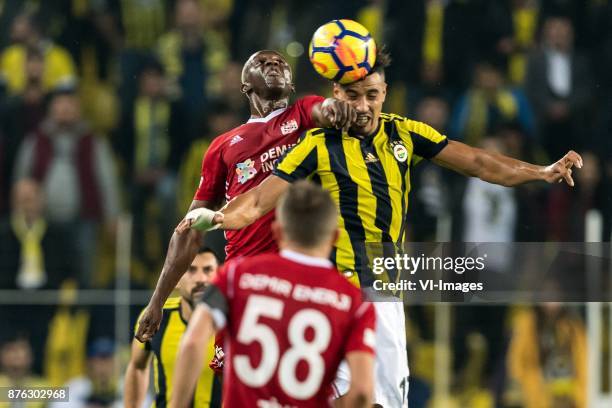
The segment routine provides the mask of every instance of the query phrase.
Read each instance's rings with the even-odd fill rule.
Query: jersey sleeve
[[[405,120],[404,124],[406,132],[401,132],[404,134],[409,135],[413,146],[413,154],[429,160],[434,157],[448,144],[448,140],[446,136],[442,135],[432,127],[424,123],[410,120]]]
[[[314,95],[308,95],[296,101],[295,105],[299,113],[300,119],[301,131],[317,127],[317,124],[314,123],[312,116],[312,112],[313,108],[316,104],[321,103],[326,99],[320,96]]]
[[[216,202],[223,198],[225,193],[225,184],[227,176],[227,168],[222,158],[221,139],[217,138],[210,146],[204,156],[202,163],[200,183],[194,197],[194,200]]]
[[[348,335],[348,340],[345,352],[345,354],[355,351],[364,351],[374,354],[375,342],[375,321],[376,319],[373,305],[369,302],[363,302],[357,307]]]
[[[314,137],[312,132],[309,131],[304,134],[298,144],[291,149],[283,156],[279,159],[275,168],[273,174],[289,182],[293,182],[300,179],[306,178],[315,172],[318,166],[317,149],[317,138]]]

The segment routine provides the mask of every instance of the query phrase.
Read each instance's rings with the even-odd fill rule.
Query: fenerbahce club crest
[[[396,160],[401,163],[405,162],[408,158],[408,151],[407,149],[401,141],[394,141],[390,143],[390,145],[391,149]]]

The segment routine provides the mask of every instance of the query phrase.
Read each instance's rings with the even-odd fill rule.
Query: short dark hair
[[[212,254],[216,260],[220,265],[221,261],[216,252],[211,248],[207,246],[203,246],[198,249],[197,255],[208,253]]]
[[[391,65],[392,59],[385,45],[383,45],[377,49],[376,55],[376,59],[374,65],[372,69],[368,75],[377,72],[382,75],[384,75],[385,68]]]
[[[277,218],[284,232],[289,240],[306,248],[313,248],[325,242],[337,228],[337,209],[329,193],[311,181],[301,180],[291,185],[287,191],[282,197],[277,208]]]

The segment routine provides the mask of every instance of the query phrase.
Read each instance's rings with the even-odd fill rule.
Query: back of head
[[[310,181],[302,180],[291,185],[281,199],[277,209],[277,217],[286,239],[304,248],[314,248],[329,242],[337,228],[337,212],[336,207],[329,193]]]

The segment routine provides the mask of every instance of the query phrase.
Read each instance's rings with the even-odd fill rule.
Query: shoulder
[[[180,304],[181,298],[179,297],[170,297],[165,303],[163,307],[165,311],[177,310],[180,308]]]
[[[223,148],[223,147],[228,145],[234,137],[238,135],[242,132],[248,132],[249,128],[249,124],[245,123],[226,132],[216,137],[210,142],[209,149],[214,149],[218,150]]]
[[[307,138],[313,141],[321,141],[325,140],[329,136],[338,138],[339,141],[341,137],[341,131],[337,129],[327,128],[313,128],[304,132],[298,141],[301,141]]]
[[[393,113],[387,113],[381,112],[380,117],[383,122],[403,123],[404,122],[408,120],[406,117]]]
[[[1,58],[4,63],[4,61],[8,62],[14,58],[19,58],[23,56],[25,56],[25,48],[22,46],[18,44],[14,44],[5,48],[1,53],[0,56],[0,60]]]
[[[318,103],[322,103],[325,99],[324,97],[317,95],[307,95],[298,99],[292,104],[288,107],[288,110],[293,109],[297,109],[306,106],[312,106]]]

